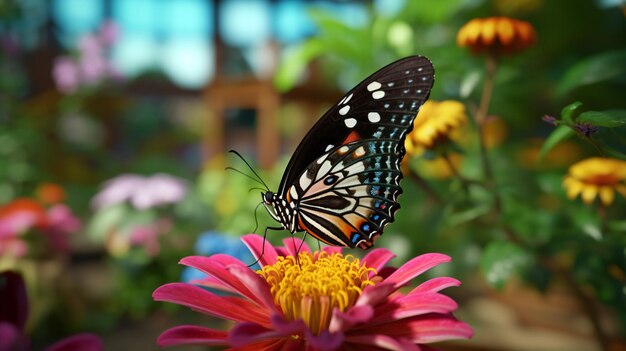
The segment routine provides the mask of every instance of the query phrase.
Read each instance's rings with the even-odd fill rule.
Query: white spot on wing
[[[321,166],[317,173],[316,180],[317,181],[319,180],[327,174],[330,169],[331,169],[332,165],[330,161],[325,161]]]
[[[365,147],[361,146],[354,151],[354,155],[357,157],[362,157],[366,153],[364,148]]]
[[[349,147],[347,146],[343,146],[337,151],[341,154],[344,154],[348,152],[349,151]]]
[[[351,106],[347,105],[343,107],[339,110],[339,114],[341,115],[345,115],[349,112],[350,108],[350,107]]]
[[[293,200],[298,200],[298,193],[295,187],[296,186],[292,186],[291,188],[290,186],[290,194]],[[290,204],[292,208],[294,205],[294,203],[292,202]]]
[[[377,112],[369,112],[368,115],[368,120],[373,123],[377,123],[378,122],[381,120],[381,117],[379,113]]]
[[[346,104],[350,101],[351,97],[352,99],[353,94],[351,94],[344,99],[346,100],[342,102]]]
[[[345,125],[349,128],[352,128],[356,126],[357,122],[357,120],[353,118],[348,118],[344,120]]]
[[[328,154],[324,154],[324,155],[320,157],[317,161],[317,164],[322,164],[323,161],[327,158]],[[328,151],[328,150],[329,149],[325,150]]]
[[[311,183],[311,179],[307,177],[306,173],[300,177],[299,181],[301,189],[305,190],[309,187]]]
[[[333,147],[334,149],[334,145],[330,144],[326,147],[325,151],[328,151],[332,149]]]
[[[381,90],[379,90],[372,93],[372,97],[375,99],[380,99],[385,96],[385,92]]]
[[[369,91],[373,91],[379,89],[381,86],[380,82],[374,81],[367,86],[367,90]]]

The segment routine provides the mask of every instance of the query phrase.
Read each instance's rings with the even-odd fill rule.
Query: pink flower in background
[[[111,46],[115,42],[119,36],[120,32],[119,28],[116,23],[110,20],[103,21],[103,23],[98,34],[100,40],[103,44],[107,46]]]
[[[99,193],[92,199],[91,203],[94,208],[99,209],[129,201],[133,207],[142,210],[147,209],[166,204],[176,203],[182,200],[186,194],[187,190],[187,183],[180,178],[165,174],[157,174],[147,177],[131,174],[127,174],[113,178],[106,182]]]
[[[0,207],[0,255],[9,254],[18,257],[24,256],[28,250],[28,245],[22,236],[31,229],[36,228],[44,228],[48,225],[46,213],[42,206],[37,202],[27,198],[18,198],[5,205]]]
[[[65,93],[70,93],[76,90],[80,84],[81,80],[80,75],[80,67],[74,60],[66,56],[62,56],[55,59],[53,70],[53,77],[59,90]]]
[[[138,225],[131,229],[130,238],[130,242],[132,246],[142,246],[146,252],[151,257],[155,257],[160,252],[159,237],[161,235],[168,232],[171,227],[171,222],[165,219],[161,219],[153,223]]]
[[[289,238],[284,240],[285,247],[274,247],[258,235],[246,235],[243,240],[253,254],[258,257],[261,270],[255,272],[244,263],[228,255],[218,254],[208,257],[197,256],[184,258],[180,263],[199,270],[209,276],[195,283],[226,292],[227,296],[219,295],[200,287],[185,283],[172,283],[159,287],[152,295],[156,301],[166,301],[186,306],[196,311],[234,322],[235,326],[229,332],[199,326],[187,325],[170,328],[157,339],[160,346],[195,344],[210,346],[223,346],[244,350],[430,350],[425,344],[446,340],[470,338],[473,332],[467,324],[455,319],[452,313],[458,306],[452,299],[438,292],[443,289],[461,284],[458,280],[447,277],[434,278],[426,281],[409,291],[401,290],[422,273],[442,263],[450,261],[448,256],[440,254],[425,254],[415,258],[398,268],[385,266],[394,256],[390,251],[380,248],[372,250],[361,260],[350,255],[344,256],[340,247],[327,247],[313,253],[301,240]]]
[[[107,56],[107,52],[110,47],[118,36],[118,28],[112,21],[105,21],[97,34],[87,34],[79,38],[77,58],[62,56],[56,59],[53,69],[53,77],[56,83],[58,89],[65,93],[71,93],[83,86],[92,86],[108,79],[119,79],[122,77],[119,71],[113,65]]]
[[[0,255],[7,254],[17,257],[21,257],[27,254],[28,250],[28,244],[23,236],[28,232],[34,230],[49,243],[56,252],[66,252],[69,247],[67,235],[76,231],[80,228],[80,220],[74,216],[70,208],[62,204],[57,204],[45,210],[38,202],[28,198],[18,198],[0,208]]]
[[[47,235],[50,245],[58,252],[65,252],[69,251],[69,244],[68,235],[79,230],[81,226],[80,220],[76,217],[74,215],[69,207],[63,204],[57,204],[47,209],[48,226],[45,231]]]

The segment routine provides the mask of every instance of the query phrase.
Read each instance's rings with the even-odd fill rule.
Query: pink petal
[[[244,284],[249,292],[255,297],[255,301],[259,302],[266,308],[274,313],[279,313],[275,304],[267,282],[260,276],[247,267],[245,267],[234,265],[230,265],[226,269],[243,284]]]
[[[473,334],[472,330],[466,323],[456,320],[452,315],[430,314],[395,321],[388,324],[368,325],[358,329],[359,333],[364,334],[382,334],[397,338],[402,337],[410,339],[416,343],[429,343],[453,339],[465,339],[470,338]]]
[[[63,339],[46,348],[45,351],[73,351],[77,350],[86,351],[99,351],[103,349],[103,345],[102,341],[100,337],[94,334],[88,333],[81,333]]]
[[[248,248],[254,257],[260,261],[258,263],[262,266],[275,264],[277,259],[277,254],[275,248],[261,236],[254,234],[247,234],[249,235],[244,235],[241,239]]]
[[[184,283],[171,283],[162,286],[156,289],[153,294],[154,301],[164,301],[178,304],[189,307],[197,311],[217,317],[241,322],[248,321],[263,325],[269,325],[269,319],[268,311],[263,310],[256,305],[244,299],[236,297],[224,297],[218,296],[199,287]]]
[[[228,336],[229,344],[237,348],[256,343],[269,339],[286,338],[290,338],[290,335],[285,336],[275,330],[269,329],[254,323],[239,323],[231,330]]]
[[[306,252],[311,253],[309,246],[301,239],[293,236],[283,239],[284,248],[290,256],[296,257],[298,252]]]
[[[403,296],[386,305],[376,309],[375,313],[375,317],[368,321],[368,325],[372,325],[398,321],[396,320],[412,317],[429,313],[448,313],[457,309],[458,305],[454,300],[444,295],[437,293],[422,293]]]
[[[397,256],[389,250],[382,248],[375,248],[366,254],[361,261],[365,266],[376,269],[376,274],[392,259]],[[373,272],[371,275],[373,276]]]
[[[407,325],[410,330],[413,330],[413,341],[417,343],[430,343],[454,339],[470,339],[473,335],[473,331],[469,325],[450,316],[442,316],[438,319],[426,318],[420,319],[416,319]]]
[[[397,289],[394,283],[389,283],[385,281],[380,283],[373,286],[366,286],[364,289],[362,294],[358,298],[355,304],[358,306],[363,305],[367,305],[376,306],[377,305],[389,297],[390,294],[397,290]]]
[[[204,286],[203,287],[211,288],[235,294],[239,293],[235,289],[219,280],[211,276],[207,276],[200,279],[195,279],[187,282],[194,285]]]
[[[346,342],[378,347],[386,350],[401,351],[420,351],[420,347],[414,343],[409,340],[402,338],[393,338],[386,335],[378,334],[365,335],[363,334],[356,335],[346,336]]]
[[[310,346],[315,350],[324,351],[331,351],[339,349],[342,344],[344,340],[344,333],[338,332],[332,333],[324,329],[319,335],[312,335],[308,329],[305,333],[308,344]]]
[[[368,305],[362,305],[360,306],[354,306],[350,308],[345,312],[341,312],[340,310],[336,308],[334,309],[329,328],[329,332],[336,332],[348,330],[357,324],[366,322],[372,318],[374,314],[374,310],[372,306]]]
[[[412,290],[409,294],[425,292],[437,292],[449,287],[456,286],[460,286],[461,282],[456,279],[448,277],[437,277],[426,281],[418,286]]]
[[[304,321],[300,319],[289,321],[285,320],[283,316],[278,314],[275,314],[270,317],[272,327],[283,335],[298,335],[303,334],[307,327],[304,323]]]
[[[451,261],[451,258],[447,255],[435,253],[428,254],[424,254],[414,258],[400,267],[385,280],[385,282],[392,282],[396,284],[396,287],[400,287],[405,285],[413,279],[429,269],[442,263]]]
[[[228,332],[192,325],[183,325],[168,329],[159,336],[157,340],[157,344],[162,347],[167,346],[186,344],[219,345],[228,345],[227,340]]]
[[[191,256],[183,258],[180,263],[199,270],[217,279],[217,280],[230,287],[230,290],[234,290],[239,294],[264,306],[264,302],[260,299],[235,277],[229,272],[225,268],[222,262],[231,262],[232,260],[226,258],[226,255],[215,255],[210,257],[198,256]]]

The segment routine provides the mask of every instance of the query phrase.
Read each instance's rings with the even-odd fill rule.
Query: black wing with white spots
[[[395,213],[400,206],[396,200],[402,191],[399,184],[402,177],[400,165],[405,152],[404,145],[406,136],[413,127],[413,122],[420,108],[427,99],[434,81],[434,70],[430,60],[421,56],[414,56],[399,60],[379,70],[352,89],[315,124],[299,145],[289,163],[277,193],[264,193],[264,199],[270,213],[290,232],[304,231],[329,244],[351,247],[370,248],[387,224],[393,222]]]

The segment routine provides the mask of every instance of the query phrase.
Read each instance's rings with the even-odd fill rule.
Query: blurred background
[[[442,349],[455,350],[625,350],[626,321],[626,165],[619,163],[582,201],[562,184],[571,166],[592,156],[608,156],[620,163],[625,161],[626,9],[621,0],[375,0],[369,1],[305,0],[0,0],[0,271],[17,271],[24,281],[28,297],[27,319],[22,329],[36,350],[77,332],[92,332],[102,337],[106,349],[154,350],[158,334],[172,325],[218,323],[178,306],[153,302],[151,292],[161,284],[197,278],[199,274],[176,264],[186,255],[224,253],[254,262],[237,238],[255,229],[255,207],[260,200],[255,181],[223,170],[227,165],[249,173],[244,163],[226,151],[239,150],[275,191],[290,155],[310,126],[345,92],[375,70],[401,57],[418,54],[431,58],[437,72],[431,99],[462,102],[458,120],[440,128],[445,145],[413,147],[405,159],[402,209],[376,245],[394,250],[400,263],[423,252],[443,252],[453,257],[453,263],[434,273],[455,276],[464,286],[447,291],[461,305],[457,315],[476,329],[474,340],[441,344]],[[490,109],[483,120],[474,119],[484,89],[486,54],[457,45],[458,30],[471,19],[501,15],[530,22],[537,39],[525,50],[500,57]],[[272,224],[268,214],[258,211],[259,229]],[[611,190],[611,198],[593,199],[604,187]],[[268,239],[278,243],[287,233],[271,233]],[[481,144],[489,158],[486,173]]]

